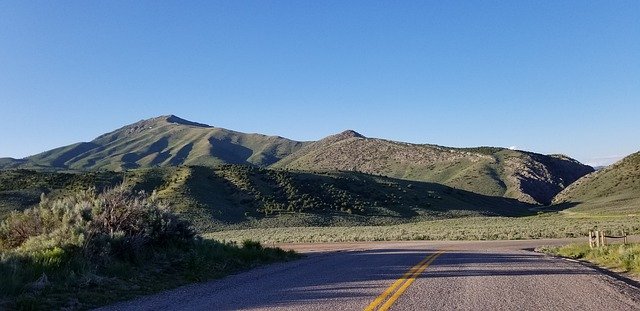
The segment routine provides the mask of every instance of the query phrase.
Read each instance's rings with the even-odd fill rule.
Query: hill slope
[[[511,199],[484,196],[431,183],[414,182],[357,173],[333,173],[319,174],[279,171],[240,165],[225,165],[214,168],[206,167],[173,167],[131,170],[124,173],[110,172],[92,172],[75,174],[21,170],[0,171],[0,220],[10,210],[25,208],[38,203],[40,192],[51,192],[51,196],[81,188],[114,186],[121,183],[136,190],[155,191],[185,217],[189,219],[202,231],[213,231],[225,228],[346,225],[365,224],[370,225],[400,223],[414,220],[485,215],[519,216],[531,214],[530,205]]]
[[[559,193],[554,199],[554,204],[573,203],[578,205],[568,210],[570,212],[585,212],[605,214],[621,214],[640,213],[640,152],[638,152],[626,157],[620,161],[608,167],[585,176],[580,179]]]
[[[121,128],[113,132],[102,135],[90,142],[79,143],[47,151],[27,158],[28,164],[21,167],[35,167],[80,170],[93,170],[98,169],[119,170],[143,167],[189,165],[215,165],[231,163],[267,166],[290,154],[305,145],[305,143],[289,140],[281,137],[256,134],[247,134],[210,126],[181,119],[171,115],[144,120]]]
[[[484,195],[508,197],[531,203],[549,204],[554,196],[565,187],[582,176],[594,170],[590,167],[564,156],[550,156],[501,148],[482,147],[478,148],[451,148],[433,145],[418,145],[365,137],[353,131],[347,131],[310,144],[276,163],[271,167],[310,171],[356,171],[405,179],[434,182]]]

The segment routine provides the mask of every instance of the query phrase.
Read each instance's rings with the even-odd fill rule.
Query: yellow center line
[[[397,291],[377,310],[388,310],[402,294],[413,282],[417,276],[421,274],[437,257],[441,255],[445,251],[439,251],[428,256],[413,267],[401,277],[397,280],[371,303],[363,310],[368,311],[372,311],[376,309],[380,303],[382,303],[392,292]],[[400,289],[396,290],[400,285]]]

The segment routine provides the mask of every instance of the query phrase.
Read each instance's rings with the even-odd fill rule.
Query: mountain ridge
[[[191,165],[214,166],[225,164],[241,164],[287,170],[314,171],[352,171],[416,181],[435,182],[451,187],[486,195],[512,198],[528,203],[549,204],[554,196],[572,182],[594,169],[564,155],[546,155],[497,147],[454,148],[428,144],[417,144],[367,137],[353,130],[346,130],[316,141],[302,142],[280,137],[252,133],[248,134],[183,119],[174,115],[165,115],[139,121],[101,135],[89,142],[82,142],[49,150],[23,159],[0,158],[0,168],[22,168],[68,170],[110,170],[119,171],[138,168]]]
[[[496,147],[455,148],[426,144],[414,144],[375,138],[355,137],[344,137],[340,135],[334,135],[310,144],[274,164],[274,168],[317,171],[355,171],[404,179],[435,182],[449,186],[486,195],[503,196],[531,203],[550,204],[553,197],[567,185],[593,170],[593,169],[565,156],[549,156],[523,151],[519,151]]]

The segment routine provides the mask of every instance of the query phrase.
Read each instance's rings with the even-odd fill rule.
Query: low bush
[[[150,245],[159,245],[173,242],[184,243],[194,238],[195,234],[188,224],[169,211],[167,206],[158,200],[155,194],[147,195],[143,192],[133,193],[122,186],[97,194],[95,189],[75,192],[61,199],[51,201],[43,197],[38,207],[19,212],[12,212],[0,226],[0,248],[26,253],[54,247],[81,248],[86,255],[91,256],[120,255],[137,253],[143,248]]]

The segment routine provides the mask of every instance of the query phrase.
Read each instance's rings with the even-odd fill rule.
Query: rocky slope
[[[273,167],[300,170],[325,171],[337,170],[348,171],[356,171],[405,179],[434,182],[469,191],[486,195],[514,198],[524,202],[544,204],[549,204],[554,196],[565,187],[582,176],[593,171],[592,168],[567,157],[559,155],[544,155],[501,148],[453,148],[431,145],[418,145],[365,137],[353,131],[346,131],[308,145],[273,165]]]

